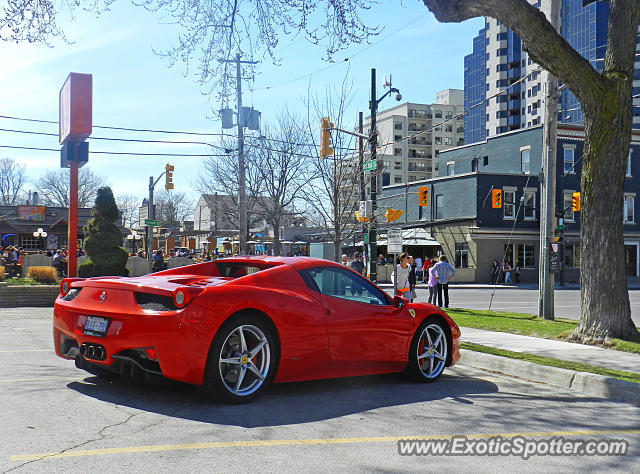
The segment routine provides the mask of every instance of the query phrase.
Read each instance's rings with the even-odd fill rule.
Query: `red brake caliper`
[[[257,360],[258,354],[257,354],[252,358],[251,359],[252,363],[256,366],[257,366]],[[252,345],[248,345],[247,347],[248,353],[249,351],[250,353],[254,346]]]
[[[418,354],[422,354],[424,351],[425,346],[425,342],[424,337],[422,337],[419,342],[418,350]],[[422,365],[425,358],[420,358],[419,357],[418,362],[420,366]]]

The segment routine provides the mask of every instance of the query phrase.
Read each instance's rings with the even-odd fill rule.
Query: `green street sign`
[[[366,231],[363,235],[363,243],[365,244],[369,244],[369,233],[367,232]]]
[[[145,221],[144,222],[146,226],[152,226],[156,227],[160,226],[160,222],[159,220],[149,219],[145,219]]]
[[[377,169],[377,161],[375,160],[368,160],[370,161],[365,161],[363,164],[363,170],[366,171],[372,171]]]

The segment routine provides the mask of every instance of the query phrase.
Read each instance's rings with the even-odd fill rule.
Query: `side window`
[[[366,279],[345,269],[330,267],[322,267],[303,270],[300,273],[307,285],[311,290],[319,292],[324,295],[368,304],[383,305],[390,305],[390,301],[385,294],[374,286]]]

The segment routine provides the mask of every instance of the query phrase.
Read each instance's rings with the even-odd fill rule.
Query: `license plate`
[[[93,316],[88,316],[85,323],[83,330],[83,335],[88,335],[100,337],[104,337],[106,333],[110,320],[111,319]]]

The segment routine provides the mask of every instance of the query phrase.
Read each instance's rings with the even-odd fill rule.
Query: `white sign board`
[[[391,254],[398,254],[402,253],[402,228],[389,228],[387,231],[387,252]]]
[[[140,228],[145,227],[145,220],[149,218],[148,213],[148,208],[147,206],[143,206],[139,208],[139,220],[138,225]]]
[[[371,200],[367,200],[365,201],[360,201],[359,203],[359,207],[360,217],[367,218],[371,218],[373,214],[372,207],[372,202]]]

